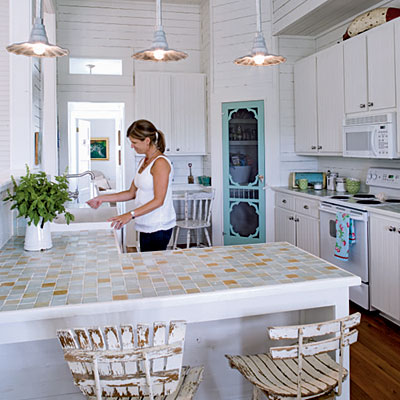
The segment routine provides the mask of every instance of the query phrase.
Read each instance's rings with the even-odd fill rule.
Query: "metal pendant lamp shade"
[[[286,61],[285,57],[278,55],[270,54],[266,46],[265,40],[261,28],[261,7],[260,0],[256,0],[257,22],[257,32],[256,32],[251,53],[251,54],[236,59],[234,62],[239,65],[260,66],[276,65],[282,63]]]
[[[43,21],[41,7],[42,0],[37,0],[36,7],[36,16],[28,42],[15,43],[6,47],[7,51],[14,54],[35,57],[60,57],[69,54],[69,51],[58,46],[49,43],[45,28]]]
[[[135,53],[132,57],[138,60],[153,61],[157,62],[178,61],[186,58],[188,54],[184,52],[178,50],[170,49],[167,42],[165,33],[163,29],[162,23],[161,10],[161,0],[156,0],[156,7],[157,21],[152,44],[150,48],[139,52]]]

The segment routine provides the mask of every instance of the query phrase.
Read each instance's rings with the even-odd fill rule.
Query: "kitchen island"
[[[80,231],[73,234],[59,233],[53,234],[53,248],[45,252],[33,253],[23,252],[23,237],[12,238],[0,251],[0,351],[2,380],[0,384],[0,399],[83,399],[73,384],[55,336],[58,328],[182,319],[188,322],[184,362],[191,365],[205,364],[205,377],[197,396],[197,400],[245,399],[250,397],[251,386],[235,371],[231,370],[223,354],[240,354],[263,351],[267,349],[266,327],[272,325],[311,322],[341,317],[348,314],[348,287],[361,284],[359,278],[287,243],[279,243],[190,249],[179,251],[119,254],[113,231]],[[349,398],[349,386],[347,381],[342,399]]]

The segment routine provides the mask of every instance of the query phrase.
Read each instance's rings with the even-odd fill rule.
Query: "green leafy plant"
[[[28,166],[26,166],[27,173],[19,179],[19,183],[16,182],[15,178],[11,176],[13,184],[13,193],[8,189],[8,194],[3,201],[13,201],[12,209],[17,209],[19,213],[18,217],[25,217],[30,226],[32,222],[36,227],[40,222],[43,229],[45,222],[51,221],[59,214],[64,214],[67,224],[74,220],[74,216],[66,210],[64,205],[66,201],[70,201],[68,190],[68,179],[64,176],[55,176],[56,183],[48,180],[45,172],[31,173]]]

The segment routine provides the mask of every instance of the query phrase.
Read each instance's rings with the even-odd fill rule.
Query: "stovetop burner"
[[[344,200],[348,200],[350,197],[351,196],[340,195],[337,195],[329,197],[332,199]]]
[[[368,199],[375,198],[375,195],[371,194],[357,194],[353,195],[353,198],[360,199]]]
[[[355,202],[359,204],[374,205],[381,204],[382,202],[378,200],[358,200]]]

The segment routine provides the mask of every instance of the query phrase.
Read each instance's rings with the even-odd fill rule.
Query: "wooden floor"
[[[375,312],[368,312],[351,303],[350,311],[354,312],[358,311],[362,313],[361,323],[358,328],[359,332],[358,342],[351,346],[351,400],[367,400],[371,399],[388,400],[393,400],[400,399],[400,327],[392,323]]]

